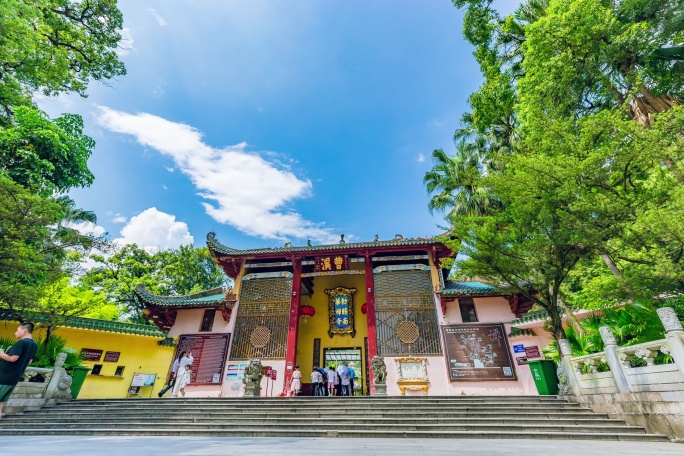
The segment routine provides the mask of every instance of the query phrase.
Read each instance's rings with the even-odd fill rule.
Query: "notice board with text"
[[[196,335],[182,335],[179,340],[176,357],[180,352],[191,350],[193,355],[191,382],[193,384],[212,384],[221,383],[229,345],[230,338],[230,334],[201,334]]]

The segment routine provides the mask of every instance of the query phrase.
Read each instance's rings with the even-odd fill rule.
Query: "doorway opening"
[[[324,349],[324,366],[337,368],[339,365],[344,364],[350,369],[354,370],[354,386],[353,391],[355,396],[368,394],[363,389],[364,382],[363,359],[363,352],[361,347],[351,347],[349,348],[328,348]]]

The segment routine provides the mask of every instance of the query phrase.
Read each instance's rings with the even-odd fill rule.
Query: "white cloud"
[[[176,170],[172,167],[170,167],[164,166],[164,167],[168,172],[172,173]]]
[[[155,18],[160,26],[165,26],[167,25],[167,21],[161,16],[157,13],[155,9],[151,8],[148,9],[148,10]]]
[[[248,234],[272,239],[307,238],[325,243],[336,242],[339,238],[321,224],[303,219],[301,215],[287,208],[292,201],[309,196],[312,189],[312,182],[297,177],[286,167],[276,161],[267,161],[261,155],[246,151],[246,142],[221,149],[212,148],[202,141],[202,134],[196,129],[188,125],[174,122],[146,113],[130,114],[105,107],[99,107],[98,123],[111,131],[133,135],[140,144],[151,147],[172,158],[179,169],[190,178],[200,192],[200,196],[214,203],[202,203],[207,213],[219,222],[229,224]]]
[[[116,50],[116,54],[122,57],[127,55],[131,52],[135,50],[135,44],[133,36],[130,28],[124,26],[121,30],[121,39]]]
[[[164,190],[168,190],[168,187],[166,185],[162,185],[162,187]]]
[[[66,227],[71,228],[76,230],[83,235],[92,235],[98,237],[104,234],[106,231],[104,227],[88,222],[75,223],[71,222],[67,222],[63,224]]]
[[[174,215],[162,212],[152,207],[133,217],[130,220],[122,229],[120,233],[121,237],[114,240],[114,242],[121,245],[134,243],[141,247],[153,252],[160,250],[175,249],[182,245],[190,245],[194,243],[194,238],[189,232],[187,224],[183,222],[177,221]]]
[[[421,163],[426,161],[424,160],[426,159],[424,154],[421,153],[418,155],[417,162]]]
[[[125,223],[128,221],[127,217],[117,213],[115,217],[112,220],[113,223]]]

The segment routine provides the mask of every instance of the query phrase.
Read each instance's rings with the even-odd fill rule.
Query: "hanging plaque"
[[[341,271],[349,269],[349,259],[347,255],[334,255],[332,256],[319,257],[315,258],[315,271],[320,272]]]
[[[329,297],[329,329],[328,333],[331,338],[335,334],[350,334],[354,337],[355,331],[353,295],[356,291],[356,288],[349,288],[337,287],[337,288],[324,290]]]

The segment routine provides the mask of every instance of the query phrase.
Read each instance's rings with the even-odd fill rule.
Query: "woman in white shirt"
[[[178,370],[178,374],[184,374],[186,371],[186,366],[190,366],[193,363],[194,359],[192,355],[192,351],[189,350],[185,355],[185,356],[180,359]],[[180,389],[180,384],[181,382],[177,380],[172,392],[171,397],[178,397],[178,393]]]

